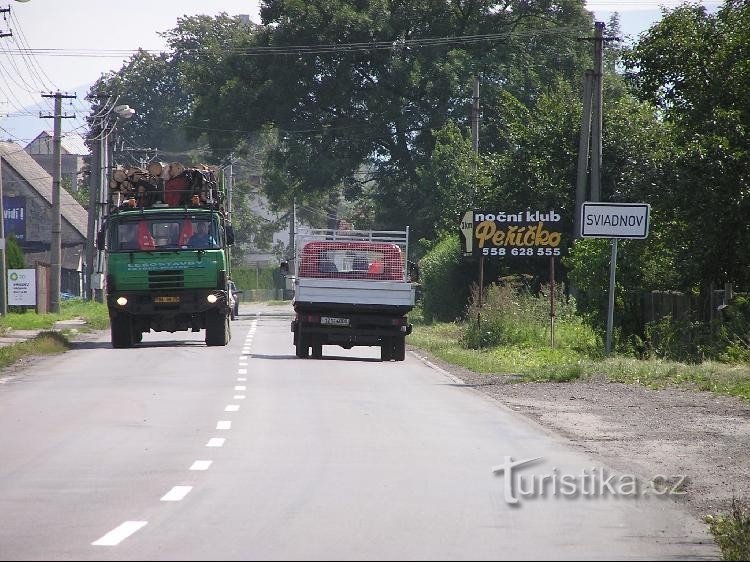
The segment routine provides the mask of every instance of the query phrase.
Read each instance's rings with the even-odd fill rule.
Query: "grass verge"
[[[27,330],[36,329],[43,330],[52,328],[57,321],[79,318],[84,320],[89,329],[105,329],[109,327],[109,319],[106,305],[96,302],[88,301],[81,299],[72,299],[61,302],[61,311],[57,314],[37,314],[32,311],[21,313],[10,313],[0,318],[0,333],[5,332],[10,329]]]
[[[38,336],[32,339],[12,345],[0,347],[0,369],[13,364],[21,358],[32,355],[49,355],[61,353],[66,351],[70,348],[69,341],[64,336],[57,332],[48,332],[40,332]]]
[[[453,323],[437,323],[428,325],[416,325],[408,340],[409,344],[427,351],[444,361],[463,367],[478,373],[516,375],[518,381],[539,382],[562,382],[604,375],[613,382],[636,383],[652,388],[683,387],[740,397],[750,402],[750,364],[727,364],[716,362],[705,362],[701,364],[691,364],[662,360],[643,360],[617,356],[609,358],[593,358],[588,354],[569,347],[552,348],[528,344],[506,344],[477,349],[468,349],[462,344],[463,326]]]

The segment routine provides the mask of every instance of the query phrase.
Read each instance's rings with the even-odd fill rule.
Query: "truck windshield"
[[[118,224],[112,230],[110,245],[110,250],[116,251],[184,249],[216,249],[221,247],[222,242],[216,221],[203,217],[142,217],[136,220],[125,221]]]

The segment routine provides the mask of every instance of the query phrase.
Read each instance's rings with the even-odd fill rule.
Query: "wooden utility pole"
[[[479,149],[479,132],[480,110],[480,76],[476,75],[474,80],[473,91],[473,99],[471,116],[472,134],[472,145],[473,151],[478,157]],[[477,320],[478,326],[481,326],[481,310],[483,302],[484,268],[484,256],[480,256],[479,261],[478,307]],[[472,204],[476,202],[478,187],[477,182],[478,168],[477,170],[478,163],[475,163],[474,186]]]
[[[595,46],[594,59],[594,78],[592,92],[593,96],[592,105],[592,146],[591,169],[591,201],[596,202],[601,201],[601,174],[603,113],[602,108],[603,86],[603,44],[604,40],[603,33],[605,25],[603,22],[595,22],[595,33],[594,42]]]
[[[54,118],[53,148],[53,181],[52,198],[51,259],[50,312],[59,314],[60,308],[61,271],[62,228],[60,199],[61,179],[61,119],[75,117],[71,115],[62,115],[62,98],[73,98],[77,96],[63,94],[59,92],[52,94],[43,94],[42,97],[55,98],[54,115],[41,116],[41,118]]]
[[[583,107],[581,126],[580,130],[576,188],[575,210],[574,221],[574,230],[573,235],[575,240],[580,237],[581,229],[581,212],[583,203],[586,199],[588,182],[589,155],[591,131],[592,90],[593,86],[594,73],[591,69],[585,71],[584,82]]]

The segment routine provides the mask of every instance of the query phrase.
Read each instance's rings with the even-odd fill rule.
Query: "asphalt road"
[[[76,349],[0,379],[0,560],[13,560],[490,559],[636,559],[715,558],[719,555],[703,526],[670,499],[629,496],[628,475],[614,475],[615,494],[601,494],[595,476],[612,477],[586,453],[434,369],[408,352],[406,362],[380,363],[378,348],[324,348],[324,360],[296,360],[287,318],[251,316],[244,308],[228,348],[206,348],[201,334],[147,335],[138,349],[112,350],[107,338],[79,344]],[[517,461],[541,458],[534,464],[497,472],[508,456]],[[532,487],[545,474],[549,483],[544,496]]]

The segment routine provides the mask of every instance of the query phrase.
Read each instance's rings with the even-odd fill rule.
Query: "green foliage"
[[[730,561],[743,561],[750,560],[750,508],[743,502],[735,498],[732,500],[731,513],[724,515],[704,517],[715,540],[721,550],[723,560]]]
[[[685,4],[665,14],[661,21],[646,32],[624,59],[630,78],[639,96],[658,107],[663,120],[671,132],[669,144],[672,156],[664,167],[664,175],[650,201],[672,231],[675,254],[675,269],[684,289],[699,285],[730,282],[745,286],[750,282],[750,233],[746,227],[750,203],[750,178],[746,172],[750,163],[750,112],[750,93],[747,87],[750,74],[750,4],[743,2],[726,2],[716,13],[710,14],[699,4]]]
[[[37,329],[51,329],[57,321],[78,318],[85,320],[88,328],[97,329],[105,329],[109,327],[109,318],[107,308],[105,304],[75,298],[62,301],[60,314],[39,314],[25,309],[19,313],[13,312],[0,318],[0,332],[9,329],[30,330]]]
[[[460,243],[458,235],[448,235],[439,241],[420,261],[420,280],[422,285],[424,318],[428,322],[439,320],[452,320],[461,315],[464,311],[469,293],[470,280],[473,272],[468,270],[467,263],[462,256]]]
[[[498,284],[492,284],[485,288],[481,310],[478,304],[478,295],[475,287],[470,304],[467,322],[463,324],[462,342],[470,349],[498,346],[524,346],[541,348],[551,344],[550,329],[550,313],[551,307],[549,286],[543,286],[539,293],[534,294],[516,278],[509,278]],[[565,296],[563,286],[557,285],[555,289],[555,348],[569,349],[586,356],[596,356],[601,350],[601,342],[597,336],[576,314],[575,301]]]
[[[232,277],[238,289],[247,291],[256,289],[265,290],[271,290],[283,287],[282,277],[278,267],[269,267],[257,268],[243,266],[245,267],[234,267],[232,270]]]
[[[26,267],[25,258],[20,245],[14,235],[10,234],[6,239],[5,260],[6,271],[9,269],[22,269]]]

